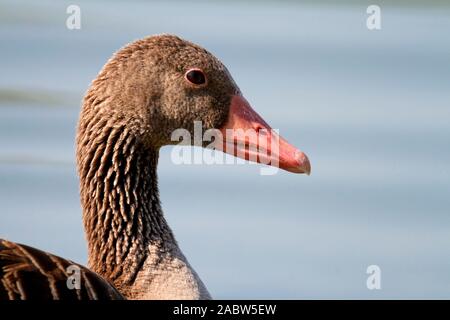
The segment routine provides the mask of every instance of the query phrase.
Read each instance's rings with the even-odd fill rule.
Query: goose
[[[183,128],[193,134],[195,121],[201,121],[202,130],[215,130],[226,135],[227,139],[217,139],[214,148],[237,157],[278,167],[293,173],[310,173],[311,167],[307,156],[278,135],[252,108],[242,94],[226,67],[213,55],[202,47],[173,35],[164,34],[147,37],[127,45],[114,54],[91,84],[84,98],[78,124],[76,142],[77,171],[79,176],[82,213],[88,249],[88,268],[58,256],[24,245],[0,239],[0,299],[211,299],[211,295],[182,252],[163,214],[159,198],[157,171],[159,148],[176,143],[170,136],[175,129]],[[239,129],[260,131],[265,140],[249,136],[243,138],[233,134]],[[78,268],[78,287],[71,287],[68,280],[73,276],[69,267]],[[261,147],[256,150],[249,146]]]

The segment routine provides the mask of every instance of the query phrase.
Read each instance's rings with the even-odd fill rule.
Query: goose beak
[[[302,152],[289,143],[274,130],[252,109],[250,105],[244,97],[239,95],[233,95],[231,103],[228,118],[225,124],[220,130],[223,137],[223,141],[219,141],[216,148],[222,151],[240,158],[277,167],[293,173],[303,173],[309,175],[311,172],[311,166],[308,157]]]

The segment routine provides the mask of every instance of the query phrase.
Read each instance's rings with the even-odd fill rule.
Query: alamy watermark
[[[66,271],[68,275],[68,277],[66,281],[67,288],[71,290],[75,289],[77,290],[81,289],[81,268],[77,265],[71,265],[67,267]]]
[[[366,285],[369,290],[380,290],[381,288],[381,268],[377,265],[371,265],[367,267],[366,272],[369,275],[366,281]]]
[[[367,29],[372,30],[380,30],[381,28],[381,10],[380,6],[376,5],[371,5],[367,7],[366,12],[366,13],[370,15],[367,17],[366,24]]]
[[[171,135],[171,140],[178,143],[173,149],[171,153],[171,159],[174,164],[205,164],[209,165],[216,164],[224,165],[235,164],[246,164],[249,160],[251,164],[257,162],[271,166],[260,168],[260,175],[273,175],[277,173],[279,169],[279,139],[278,130],[273,129],[269,131],[265,129],[259,130],[249,129],[245,130],[241,129],[225,129],[225,137],[221,130],[215,129],[209,129],[203,132],[202,121],[194,121],[194,133],[193,137],[187,129],[180,128],[173,131]],[[201,146],[209,150],[199,148],[185,147],[188,146]],[[225,153],[233,155],[234,157],[227,156]]]
[[[81,29],[81,8],[77,5],[69,5],[66,9],[66,13],[69,15],[66,20],[66,25],[67,29],[72,30],[77,30]]]

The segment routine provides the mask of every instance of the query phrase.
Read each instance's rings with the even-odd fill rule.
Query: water
[[[259,176],[259,166],[176,166],[170,162],[170,147],[162,149],[159,170],[163,208],[182,248],[215,298],[450,298],[450,102],[450,7],[382,5],[382,30],[369,32],[365,27],[366,2],[335,6],[331,4],[257,2],[171,3],[78,1],[82,11],[82,30],[69,32],[65,27],[67,1],[34,4],[20,1],[3,1],[0,5],[0,236],[41,248],[81,263],[86,263],[86,249],[82,226],[74,159],[74,134],[81,99],[90,82],[113,52],[132,40],[154,33],[174,33],[204,46],[217,55],[228,67],[247,98],[259,113],[291,142],[310,155],[313,171],[310,177],[281,172],[274,176]],[[366,268],[373,263],[381,267],[383,289],[369,291],[366,286]]]

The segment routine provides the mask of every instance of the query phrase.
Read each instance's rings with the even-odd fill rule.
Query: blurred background
[[[204,46],[224,62],[245,95],[259,113],[288,140],[308,154],[312,163],[312,175],[308,177],[281,172],[273,176],[261,176],[259,165],[173,165],[170,160],[171,147],[162,148],[159,170],[160,190],[165,214],[184,252],[215,298],[338,298],[450,298],[450,6],[443,1],[341,1],[337,2],[215,1],[160,1],[35,1],[0,0],[0,237],[40,248],[84,264],[87,260],[74,158],[74,136],[81,100],[91,81],[114,51],[136,39],[156,33],[173,33]],[[381,30],[369,31],[366,26],[367,8],[371,3],[381,6]],[[66,29],[67,8],[71,3],[81,7],[81,30]],[[368,290],[366,268],[374,264],[381,268],[381,290]]]

